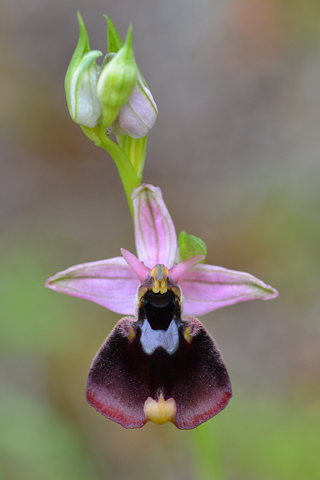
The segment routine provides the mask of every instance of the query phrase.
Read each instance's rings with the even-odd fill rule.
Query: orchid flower
[[[204,255],[196,255],[176,264],[175,259],[179,257],[177,237],[174,225],[158,187],[144,184],[134,190],[132,195],[137,256],[121,248],[122,256],[100,261],[76,265],[47,279],[46,286],[54,290],[90,300],[118,313],[126,315],[114,328],[94,358],[89,373],[87,388],[87,401],[99,412],[127,428],[141,428],[148,420],[160,424],[171,421],[180,429],[193,428],[217,414],[228,404],[232,394],[230,381],[223,359],[213,339],[195,316],[204,314],[225,306],[254,299],[268,300],[277,297],[277,291],[248,273],[240,272],[201,263]]]

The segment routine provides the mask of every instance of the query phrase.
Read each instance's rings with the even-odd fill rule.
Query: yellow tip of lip
[[[168,422],[173,421],[174,417],[176,413],[176,401],[172,398],[165,400],[163,394],[160,394],[158,401],[155,400],[150,397],[148,397],[144,404],[144,412],[146,420],[151,421],[157,424],[163,424]]]

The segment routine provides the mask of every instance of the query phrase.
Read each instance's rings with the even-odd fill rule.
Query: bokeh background
[[[160,479],[175,480],[311,480],[319,478],[320,403],[319,372],[320,362],[319,297],[320,183],[320,3],[316,0],[183,0],[89,0],[13,0],[1,3],[0,32],[1,211],[0,340],[0,478],[4,480],[128,480]],[[159,117],[149,139],[144,181],[160,186],[179,232],[183,229],[202,238],[208,246],[208,262],[252,273],[278,289],[281,297],[271,302],[250,302],[219,310],[201,318],[221,348],[233,383],[234,396],[226,410],[194,431],[178,431],[171,423],[160,427],[149,423],[142,430],[127,431],[98,414],[85,402],[85,383],[91,359],[119,317],[100,306],[43,289],[45,278],[74,264],[117,256],[121,246],[134,251],[132,223],[115,166],[106,153],[95,148],[68,116],[63,87],[64,75],[78,38],[77,9],[81,12],[88,29],[92,49],[106,50],[106,22],[101,14],[108,14],[124,37],[129,23],[133,22],[135,56],[159,106]]]

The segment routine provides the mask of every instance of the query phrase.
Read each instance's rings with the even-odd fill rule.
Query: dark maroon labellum
[[[181,319],[180,299],[169,288],[166,293],[156,293],[149,289],[140,300],[138,315],[138,320],[123,318],[115,327],[93,360],[88,378],[87,393],[88,402],[102,414],[128,428],[142,427],[149,419],[158,423],[172,421],[180,430],[193,428],[217,414],[226,406],[232,394],[230,380],[224,363],[220,353],[212,338],[201,323],[195,318]]]

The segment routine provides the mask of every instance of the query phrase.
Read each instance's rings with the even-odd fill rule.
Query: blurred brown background
[[[319,244],[320,170],[320,3],[316,0],[228,0],[169,1],[125,0],[109,1],[13,0],[1,4],[0,33],[0,162],[1,245],[0,308],[0,478],[6,480],[157,479],[273,480],[316,479],[320,477],[318,454],[320,418]],[[45,278],[71,265],[118,255],[120,247],[134,250],[132,223],[114,164],[104,151],[99,151],[69,118],[64,95],[63,78],[78,38],[77,9],[81,12],[90,36],[91,48],[106,51],[106,22],[101,14],[108,14],[124,38],[129,22],[133,22],[135,58],[150,87],[159,108],[159,118],[149,137],[144,181],[160,186],[177,228],[200,237],[208,244],[207,262],[252,273],[279,290],[281,296],[276,301],[241,304],[223,309],[202,318],[222,350],[234,386],[234,398],[222,414],[192,432],[179,432],[171,423],[161,427],[149,424],[139,431],[127,431],[96,413],[85,401],[84,393],[89,362],[119,317],[97,305],[43,289]]]

